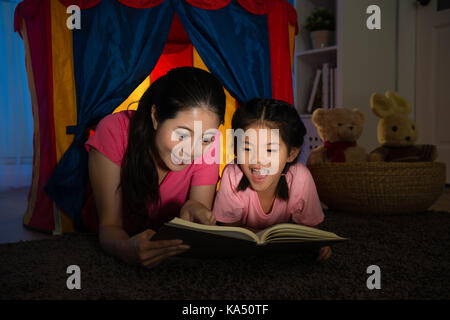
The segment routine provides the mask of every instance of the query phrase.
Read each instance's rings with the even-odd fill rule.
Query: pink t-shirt
[[[213,161],[204,162],[197,164],[198,160],[179,171],[170,171],[160,185],[160,204],[155,208],[150,205],[149,210],[149,227],[157,228],[163,223],[179,215],[179,211],[188,198],[190,186],[215,185],[219,177],[219,164],[207,164]],[[126,150],[128,141],[128,131],[129,119],[126,113],[127,111],[123,111],[107,116],[99,122],[92,137],[85,143],[85,147],[89,151],[94,148],[120,167]],[[131,232],[136,231],[130,229],[142,229],[142,226],[135,226],[124,218],[124,226],[125,230]],[[134,116],[134,111],[129,111],[130,116]]]
[[[289,190],[289,200],[285,201],[276,197],[272,209],[267,215],[262,208],[257,193],[249,186],[246,190],[237,192],[236,189],[243,175],[243,173],[238,164],[230,164],[226,166],[223,172],[219,189],[215,199],[213,211],[216,217],[216,220],[225,223],[231,223],[239,221],[245,226],[257,229],[263,229],[278,223],[287,223],[292,220],[295,223],[310,226],[315,226],[323,221],[324,216],[313,179],[308,169],[300,163],[293,164],[286,174],[286,180]]]

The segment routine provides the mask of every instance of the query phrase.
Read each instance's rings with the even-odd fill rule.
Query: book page
[[[249,230],[244,228],[238,227],[210,225],[205,225],[188,221],[180,218],[176,217],[166,224],[168,225],[206,232],[225,236],[234,238],[259,242],[259,239],[257,235]]]
[[[303,240],[307,241],[322,240],[345,240],[333,233],[325,231],[311,227],[301,225],[285,223],[283,224],[279,224],[268,228],[261,233],[260,237],[262,242],[279,241],[297,240],[298,241]]]

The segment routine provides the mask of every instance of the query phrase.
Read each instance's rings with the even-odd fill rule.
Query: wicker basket
[[[389,214],[423,212],[427,210],[443,193],[445,182],[446,168],[444,163],[436,162],[417,162],[413,163],[399,162],[368,162],[364,163],[327,163],[310,166],[309,168],[314,179],[320,199],[328,206],[330,210],[374,214]]]

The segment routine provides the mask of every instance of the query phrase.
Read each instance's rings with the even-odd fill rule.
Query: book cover
[[[312,113],[315,100],[316,100],[317,89],[318,89],[321,76],[323,70],[317,69],[316,72],[312,88],[308,104],[307,108],[307,112],[310,113]]]
[[[329,108],[329,64],[325,62],[322,66],[322,108],[327,109]]]
[[[319,79],[319,82],[313,104],[312,112],[313,111],[318,108],[322,108],[323,106],[322,97],[323,99],[323,93],[322,95],[323,89],[323,84],[322,86],[323,78],[323,74],[322,74]]]
[[[330,109],[335,108],[335,90],[334,92],[335,87],[334,83],[335,79],[335,68],[331,68],[330,71]]]
[[[337,82],[337,67],[336,67],[332,70],[334,70],[334,106],[335,108],[338,107],[337,104],[337,87],[338,89]]]

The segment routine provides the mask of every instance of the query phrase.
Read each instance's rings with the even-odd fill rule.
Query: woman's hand
[[[132,237],[124,241],[124,245],[122,249],[122,253],[120,256],[125,262],[136,265],[140,265],[149,268],[154,267],[166,259],[177,254],[182,253],[189,249],[189,245],[183,245],[181,240],[165,240],[153,241],[150,239],[154,236],[155,231],[149,229]]]
[[[189,221],[197,222],[202,224],[209,225],[215,225],[216,223],[215,215],[205,206],[201,203],[197,201],[193,200],[188,200],[180,210],[180,218]]]
[[[328,246],[320,248],[319,253],[319,255],[317,259],[319,261],[323,260],[327,260],[331,255],[332,251],[330,246]]]

